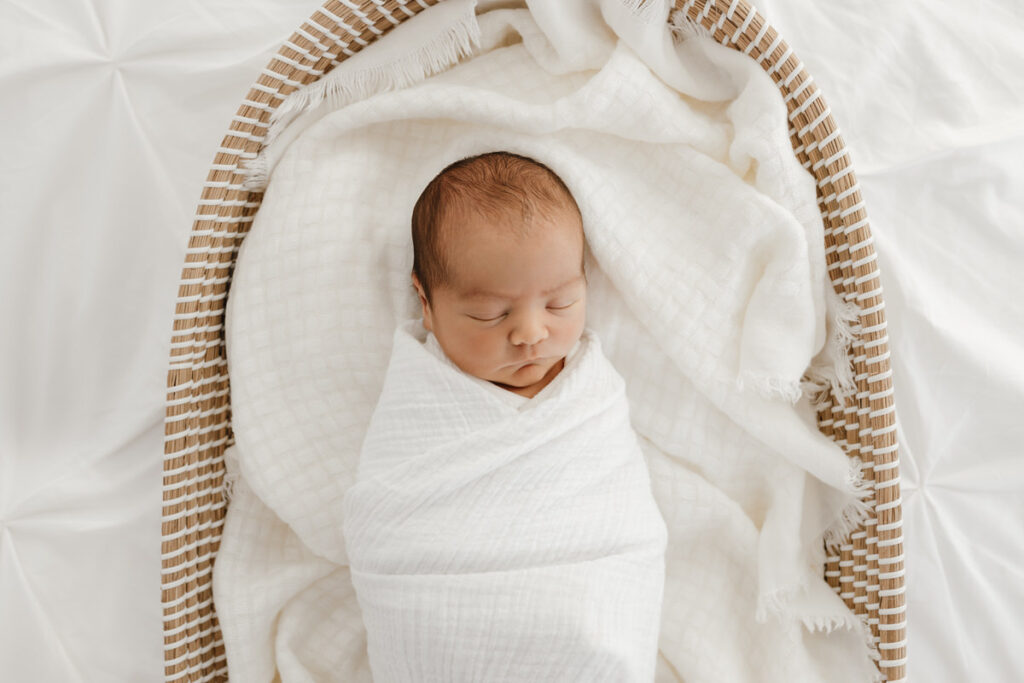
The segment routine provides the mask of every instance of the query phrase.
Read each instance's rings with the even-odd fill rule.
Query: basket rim
[[[227,680],[227,661],[213,602],[212,573],[227,505],[223,498],[224,451],[233,441],[224,323],[227,295],[239,249],[260,206],[263,192],[243,188],[245,175],[239,165],[259,154],[273,112],[289,94],[313,82],[397,25],[441,0],[328,0],[285,40],[249,89],[215,155],[201,193],[178,286],[166,393],[162,525],[162,592],[166,681]],[[826,392],[817,401],[819,430],[865,464],[864,477],[875,483],[875,517],[828,554],[824,576],[851,609],[871,623],[876,643],[885,643],[877,666],[888,681],[905,679],[906,645],[902,511],[890,351],[877,258],[863,199],[843,138],[819,89],[787,43],[747,0],[675,0],[673,8],[722,44],[754,58],[779,87],[788,108],[794,154],[816,179],[819,207],[825,227],[826,266],[834,291],[860,309],[860,319],[849,350],[858,391],[845,402]]]

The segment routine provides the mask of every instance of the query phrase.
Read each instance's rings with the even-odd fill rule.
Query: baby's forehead
[[[463,246],[450,250],[444,264],[446,287],[458,298],[467,300],[514,299],[519,292],[541,288],[540,296],[554,295],[581,281],[585,283],[582,248],[578,251],[563,241],[559,247],[554,243],[539,245],[535,248],[530,246],[531,240],[543,238],[543,232],[533,237],[515,238],[501,238],[501,242],[477,248]]]
[[[495,219],[479,217],[475,220],[453,221],[442,232],[441,246],[445,255],[442,266],[450,269],[466,262],[471,262],[485,254],[493,260],[495,250],[506,254],[530,252],[539,258],[541,253],[550,254],[545,246],[558,244],[557,253],[563,253],[568,239],[574,242],[578,234],[582,253],[583,232],[581,222],[569,214],[556,219],[529,224],[514,216]],[[570,260],[577,257],[565,257]]]

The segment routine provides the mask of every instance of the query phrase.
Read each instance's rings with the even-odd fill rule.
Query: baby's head
[[[505,152],[493,152],[457,161],[440,172],[426,187],[414,206],[412,221],[414,260],[412,279],[422,305],[424,327],[432,331],[448,358],[465,372],[523,395],[534,396],[561,371],[566,356],[582,334],[585,322],[587,284],[583,264],[584,238],[581,215],[572,195],[560,178],[544,165],[529,158]]]

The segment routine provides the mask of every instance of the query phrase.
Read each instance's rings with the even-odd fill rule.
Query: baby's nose
[[[538,315],[523,315],[513,329],[510,335],[511,344],[518,345],[534,346],[547,338],[548,334],[547,329]]]

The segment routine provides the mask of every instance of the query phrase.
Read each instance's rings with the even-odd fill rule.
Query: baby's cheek
[[[481,365],[491,365],[502,358],[503,348],[503,339],[500,333],[493,330],[477,330],[472,334],[467,336],[464,348],[467,355],[473,358],[475,362]]]
[[[574,321],[574,324],[572,330],[572,336],[574,341],[580,337],[585,327],[586,320],[585,309],[581,307],[581,309]]]

